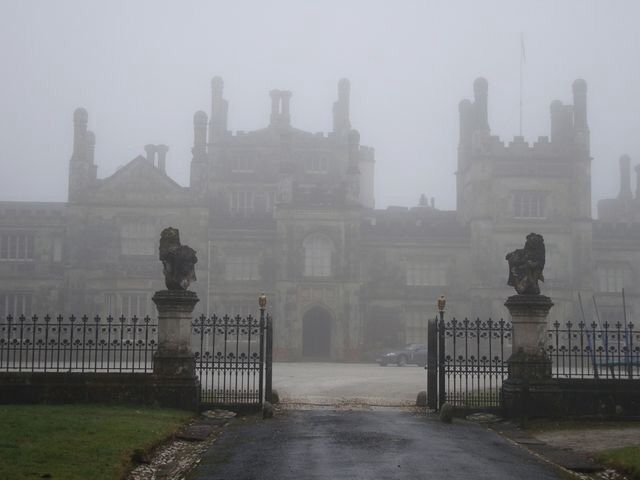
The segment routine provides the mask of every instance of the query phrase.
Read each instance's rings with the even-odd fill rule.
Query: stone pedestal
[[[155,293],[152,299],[157,306],[158,314],[158,348],[154,356],[154,375],[169,377],[196,378],[194,357],[190,344],[191,340],[192,316],[195,305],[199,300],[195,292],[180,290],[163,290]]]
[[[548,326],[547,319],[549,311],[553,304],[550,298],[543,295],[515,295],[508,298],[505,304],[511,314],[513,330],[512,347],[513,352],[508,361],[508,378],[503,385],[503,399],[506,416],[523,418],[540,415],[538,407],[550,405],[547,397],[553,398],[556,389],[551,380],[552,363],[545,349]]]
[[[551,361],[546,351],[546,338],[548,327],[547,318],[549,311],[553,304],[549,297],[542,295],[515,295],[508,298],[505,304],[511,314],[513,330],[512,347],[512,356],[508,359],[509,371],[509,379],[516,379],[532,381],[551,378]]]

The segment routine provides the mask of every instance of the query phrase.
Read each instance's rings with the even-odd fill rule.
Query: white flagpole
[[[525,54],[523,34],[521,31],[521,48],[519,78],[520,82],[519,89],[519,135],[522,136],[523,112],[523,68],[525,60]]]

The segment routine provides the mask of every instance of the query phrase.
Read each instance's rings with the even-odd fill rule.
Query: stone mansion
[[[488,118],[488,83],[480,77],[473,84],[473,100],[461,100],[457,174],[457,209],[441,211],[423,197],[417,206],[374,209],[374,149],[362,145],[349,117],[350,82],[340,79],[333,109],[333,130],[325,134],[304,132],[290,125],[290,91],[272,90],[270,124],[253,132],[229,132],[222,78],[213,78],[210,114],[196,111],[189,186],[180,186],[165,173],[167,145],[146,145],[144,156],[139,156],[107,178],[98,178],[94,158],[95,136],[88,128],[88,113],[81,107],[74,112],[73,152],[69,164],[68,201],[63,203],[0,202],[0,315],[40,314],[154,316],[151,295],[164,287],[157,251],[160,230],[168,226],[179,227],[182,241],[198,251],[195,291],[199,294],[198,314],[256,315],[258,293],[266,292],[275,327],[275,355],[280,359],[320,358],[339,360],[362,359],[381,347],[426,341],[426,320],[434,316],[437,296],[447,296],[447,317],[507,318],[504,301],[513,291],[507,284],[506,253],[522,246],[528,232],[542,233],[548,250],[543,292],[554,299],[550,320],[582,319],[577,296],[580,292],[588,321],[623,321],[621,290],[625,290],[627,319],[637,321],[640,313],[640,178],[633,192],[630,158],[620,158],[621,189],[617,197],[599,201],[597,221],[591,213],[591,165],[586,82],[574,81],[572,104],[551,102],[550,134],[529,145],[521,136],[505,143],[491,133]]]

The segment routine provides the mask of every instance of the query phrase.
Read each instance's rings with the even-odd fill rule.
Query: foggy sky
[[[549,133],[549,105],[555,98],[571,104],[571,83],[578,77],[588,82],[588,116],[592,145],[593,200],[618,195],[618,156],[628,152],[634,166],[640,162],[640,49],[639,34],[640,2],[628,1],[370,1],[172,1],[47,1],[3,0],[0,4],[0,166],[0,200],[66,201],[68,163],[72,149],[72,112],[81,105],[89,111],[89,129],[95,131],[98,177],[108,176],[142,152],[145,143],[169,144],[167,172],[182,185],[188,184],[193,112],[202,109],[209,113],[211,76],[222,75],[229,104],[229,129],[249,131],[267,126],[270,110],[269,89],[290,89],[292,125],[311,132],[331,130],[331,110],[340,77],[351,79],[351,124],[360,131],[362,143],[376,148],[376,206],[415,205],[421,193],[435,197],[437,208],[455,209],[455,179],[459,100],[472,97],[472,81],[479,75],[489,80],[489,120],[493,134],[509,141],[518,131],[518,94],[521,31],[525,40],[524,135],[529,142]]]

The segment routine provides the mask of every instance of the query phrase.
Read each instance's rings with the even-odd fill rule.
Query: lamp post
[[[443,321],[446,303],[446,299],[444,295],[440,295],[440,296],[437,301],[437,307],[439,314],[441,323]]]

